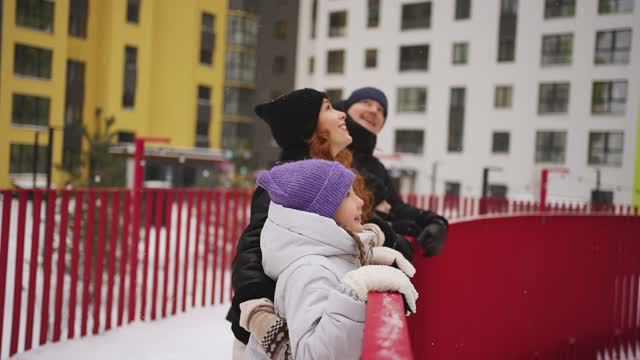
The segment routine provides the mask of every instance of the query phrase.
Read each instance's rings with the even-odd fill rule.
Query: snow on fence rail
[[[230,270],[238,238],[248,222],[250,191],[222,189],[145,189],[138,191],[123,189],[82,189],[78,190],[3,190],[0,222],[0,358],[4,359],[11,355],[48,343],[95,334],[138,320],[151,321],[185,311],[189,308],[228,301],[231,295]],[[410,194],[403,198],[413,205],[434,210],[452,219],[471,217],[484,214],[504,214],[545,211],[586,213],[603,212],[618,214],[638,213],[638,209],[627,206],[597,206],[589,204],[552,204],[542,207],[537,203],[488,198],[421,196]]]

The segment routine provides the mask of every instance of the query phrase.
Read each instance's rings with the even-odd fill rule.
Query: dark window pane
[[[341,37],[346,35],[347,27],[347,11],[340,11],[338,12],[334,12],[330,13],[329,18],[329,37]]]
[[[200,63],[204,65],[209,65],[213,64],[213,56],[215,48],[215,43],[216,38],[215,33],[215,19],[214,15],[207,13],[202,13],[201,19],[200,50]]]
[[[332,74],[340,74],[344,72],[344,50],[329,50],[327,57],[327,73]]]
[[[229,0],[229,9],[237,10],[241,10],[249,12],[256,13],[258,10],[258,0]]]
[[[395,152],[400,153],[423,154],[424,144],[424,130],[396,130],[395,135],[395,143],[394,148]]]
[[[604,14],[625,13],[632,12],[634,8],[634,0],[599,0],[598,9],[599,14]]]
[[[542,59],[541,61],[542,65],[550,65],[571,64],[572,60],[573,34],[555,34],[553,35],[547,35],[543,36],[542,45]]]
[[[508,153],[510,144],[510,133],[506,132],[494,132],[492,142],[492,153]]]
[[[408,71],[417,70],[424,71],[428,70],[429,56],[429,45],[422,45],[404,46],[400,47],[400,62],[399,67],[400,71]]]
[[[367,49],[365,52],[365,68],[373,68],[377,67],[377,49]]]
[[[588,161],[589,165],[601,165],[622,166],[623,148],[624,136],[623,132],[591,132],[589,135],[589,152]]]
[[[627,94],[627,81],[617,80],[619,81],[598,81],[593,83],[592,96],[592,114],[608,114],[621,115],[626,112]]]
[[[631,29],[618,29],[620,30],[598,31],[596,37],[596,44],[594,62],[596,64],[628,64],[631,50],[631,39],[632,33]]]
[[[207,86],[198,86],[197,111],[195,141],[195,146],[198,147],[209,148],[209,131],[211,120],[212,106],[210,102],[211,92],[211,88]]]
[[[54,1],[42,0],[18,0],[16,3],[16,25],[47,32],[53,32],[54,22]]]
[[[69,19],[69,27],[68,32],[70,36],[82,38],[86,38],[87,34],[87,30],[88,8],[88,0],[70,0]]]
[[[570,17],[574,16],[575,12],[575,0],[545,0],[545,18],[566,17]]]
[[[499,26],[498,51],[498,62],[511,62],[515,60],[516,35],[517,29],[517,14],[518,0],[501,0],[501,4]]]
[[[137,48],[128,46],[125,49],[124,74],[122,104],[124,108],[133,108],[135,104],[135,100],[137,80]]]
[[[380,0],[368,0],[368,6],[367,27],[369,28],[373,28],[378,27],[380,18]]]
[[[511,108],[512,104],[512,86],[497,86],[495,89],[495,95],[494,106],[497,108]]]
[[[67,60],[67,69],[64,122],[63,147],[63,167],[69,170],[76,168],[80,165],[80,156],[82,145],[82,132],[84,101],[84,91],[85,63],[72,60]]]
[[[12,111],[12,124],[18,125],[42,126],[46,127],[49,123],[50,99],[45,97],[35,96],[20,94],[13,94]]]
[[[455,19],[458,20],[468,19],[470,18],[470,14],[471,0],[456,0],[455,15]]]
[[[399,113],[406,112],[426,112],[427,92],[427,88],[411,87],[406,88],[398,88],[397,106],[397,110]]]
[[[47,154],[48,150],[46,145],[37,146],[37,156],[34,151],[35,147],[31,144],[18,144],[12,143],[10,146],[10,159],[9,170],[10,174],[22,174],[33,173],[33,166],[34,156],[37,157],[36,173],[41,174],[46,174],[46,164],[48,156]]]
[[[258,24],[257,19],[244,16],[228,15],[227,40],[229,44],[247,47],[255,47],[257,43],[257,34]]]
[[[538,131],[536,134],[536,145],[535,160],[538,164],[539,162],[556,163],[561,164],[565,162],[566,144],[566,131]]]
[[[227,81],[236,81],[248,83],[255,83],[256,61],[255,53],[251,52],[231,51],[231,50],[226,52],[225,74]]]
[[[538,112],[539,114],[560,113],[566,113],[568,110],[568,106],[570,91],[570,87],[569,83],[544,83],[539,85],[539,95]]]
[[[142,0],[127,0],[127,15],[126,13],[128,23],[135,24],[139,23],[140,9],[140,1]]]
[[[466,43],[454,43],[453,48],[452,63],[460,65],[461,64],[467,64],[468,60],[468,44]]]
[[[224,95],[224,115],[232,115],[239,116],[250,117],[254,116],[253,107],[255,104],[254,99],[255,93],[253,89],[236,87],[226,87]]]
[[[51,79],[51,73],[52,51],[47,49],[28,46],[20,44],[15,44],[14,63],[14,71],[15,75],[30,76],[46,79]]]
[[[427,29],[430,27],[431,19],[431,2],[419,2],[421,3],[402,4],[402,19],[401,28],[402,30],[417,29]]]
[[[459,152],[463,151],[464,125],[465,106],[466,98],[466,88],[450,88],[450,95],[449,121],[448,132],[448,139],[447,150],[450,152]]]

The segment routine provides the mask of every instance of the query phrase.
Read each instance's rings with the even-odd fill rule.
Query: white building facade
[[[378,139],[378,150],[386,166],[402,177],[401,190],[427,194],[458,194],[464,196],[482,195],[483,169],[489,168],[489,194],[519,199],[538,199],[542,168],[566,168],[569,173],[549,175],[549,200],[589,200],[600,177],[600,189],[616,203],[630,203],[633,189],[640,93],[640,4],[631,0],[431,0],[300,0],[295,86],[328,90],[333,97],[347,97],[353,90],[363,86],[375,86],[386,92],[389,102],[387,123]]]

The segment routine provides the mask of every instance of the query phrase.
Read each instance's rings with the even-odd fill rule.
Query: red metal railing
[[[0,357],[6,357],[42,344],[99,333],[135,320],[149,321],[172,315],[189,308],[224,302],[230,300],[229,270],[237,238],[246,225],[250,192],[224,189],[145,189],[137,193],[122,189],[69,190],[12,190],[2,191],[0,239]],[[134,207],[135,198],[141,203]]]
[[[2,358],[47,343],[99,333],[136,320],[148,321],[173,315],[188,308],[226,302],[231,297],[230,267],[235,251],[236,242],[248,219],[250,192],[224,189],[146,189],[135,191],[120,189],[91,189],[87,190],[2,190],[0,237],[0,354]],[[637,214],[638,209],[627,206],[594,207],[588,204],[551,204],[543,209],[537,204],[494,199],[423,196],[411,194],[406,197],[410,203],[437,211],[452,219],[468,218],[481,215],[480,202],[485,214],[519,214],[543,211],[562,213]]]

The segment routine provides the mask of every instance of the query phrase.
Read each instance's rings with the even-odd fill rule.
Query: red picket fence
[[[68,191],[3,190],[0,240],[0,356],[4,358],[46,343],[96,334],[138,320],[151,321],[173,315],[188,308],[226,302],[231,296],[229,268],[234,255],[235,244],[248,219],[250,192],[221,189],[197,189],[193,190],[145,189],[138,194],[118,189]],[[141,203],[134,207],[136,195]]]

